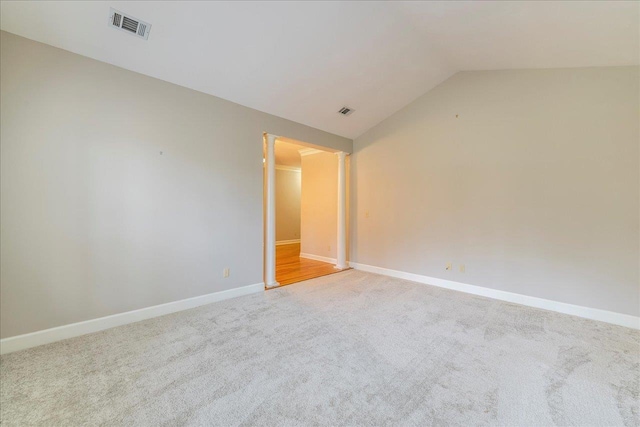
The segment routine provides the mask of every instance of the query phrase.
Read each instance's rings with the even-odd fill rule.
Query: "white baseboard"
[[[291,239],[293,240],[288,240],[276,241],[276,246],[281,245],[292,244],[296,243],[300,243],[302,241],[299,239]]]
[[[5,354],[37,346],[83,335],[172,313],[197,307],[219,301],[264,291],[264,283],[255,284],[176,301],[126,312],[81,322],[61,326],[22,335],[6,338],[0,340],[0,354]]]
[[[300,257],[328,263],[335,264],[337,263],[336,259],[331,258],[312,254],[304,253],[300,253]]]
[[[640,317],[555,301],[483,287],[410,273],[353,262],[350,262],[350,266],[355,269],[402,279],[453,290],[523,305],[557,312],[627,327],[640,330]]]

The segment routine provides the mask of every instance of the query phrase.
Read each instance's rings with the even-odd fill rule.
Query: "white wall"
[[[262,282],[262,131],[351,152],[351,141],[213,97],[3,32],[0,37],[0,139],[1,175],[0,334],[3,338],[251,284]],[[231,277],[222,279],[223,267],[230,267]]]
[[[637,316],[640,314],[639,287],[639,196],[639,120],[639,67],[600,68],[465,72],[459,73],[355,140],[352,161],[352,228],[351,259],[355,262]],[[454,262],[454,271],[445,271],[446,262]],[[459,264],[466,264],[466,273],[459,272]]]
[[[292,170],[282,169],[276,167],[276,241],[300,240],[301,218],[301,172]]]
[[[337,229],[337,182],[338,160],[335,153],[321,152],[315,154],[302,156],[301,234],[301,253],[334,259],[336,258]]]

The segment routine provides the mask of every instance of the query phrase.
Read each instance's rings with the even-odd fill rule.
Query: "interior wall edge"
[[[313,254],[307,253],[300,253],[299,257],[318,261],[334,264],[337,262],[335,258],[332,258]]]
[[[66,325],[6,338],[0,340],[0,355],[9,353],[84,335],[101,331],[177,312],[186,310],[221,301],[264,291],[264,282],[250,285],[239,287],[181,300],[130,311]]]
[[[350,267],[359,270],[438,287],[503,301],[570,315],[640,330],[640,317],[599,309],[566,303],[520,294],[469,284],[396,270],[354,262],[349,262]]]

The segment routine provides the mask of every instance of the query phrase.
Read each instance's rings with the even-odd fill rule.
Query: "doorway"
[[[265,182],[265,283],[268,288],[286,285],[341,271],[347,268],[346,261],[346,178],[345,162],[346,153],[337,152],[294,140],[265,134],[264,148]]]

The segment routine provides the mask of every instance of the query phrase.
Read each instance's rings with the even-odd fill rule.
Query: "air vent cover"
[[[111,8],[109,18],[109,26],[113,27],[145,39],[148,39],[151,26],[151,24],[141,21],[138,19]]]
[[[352,109],[348,107],[343,107],[337,112],[345,116],[352,114],[355,110]]]

